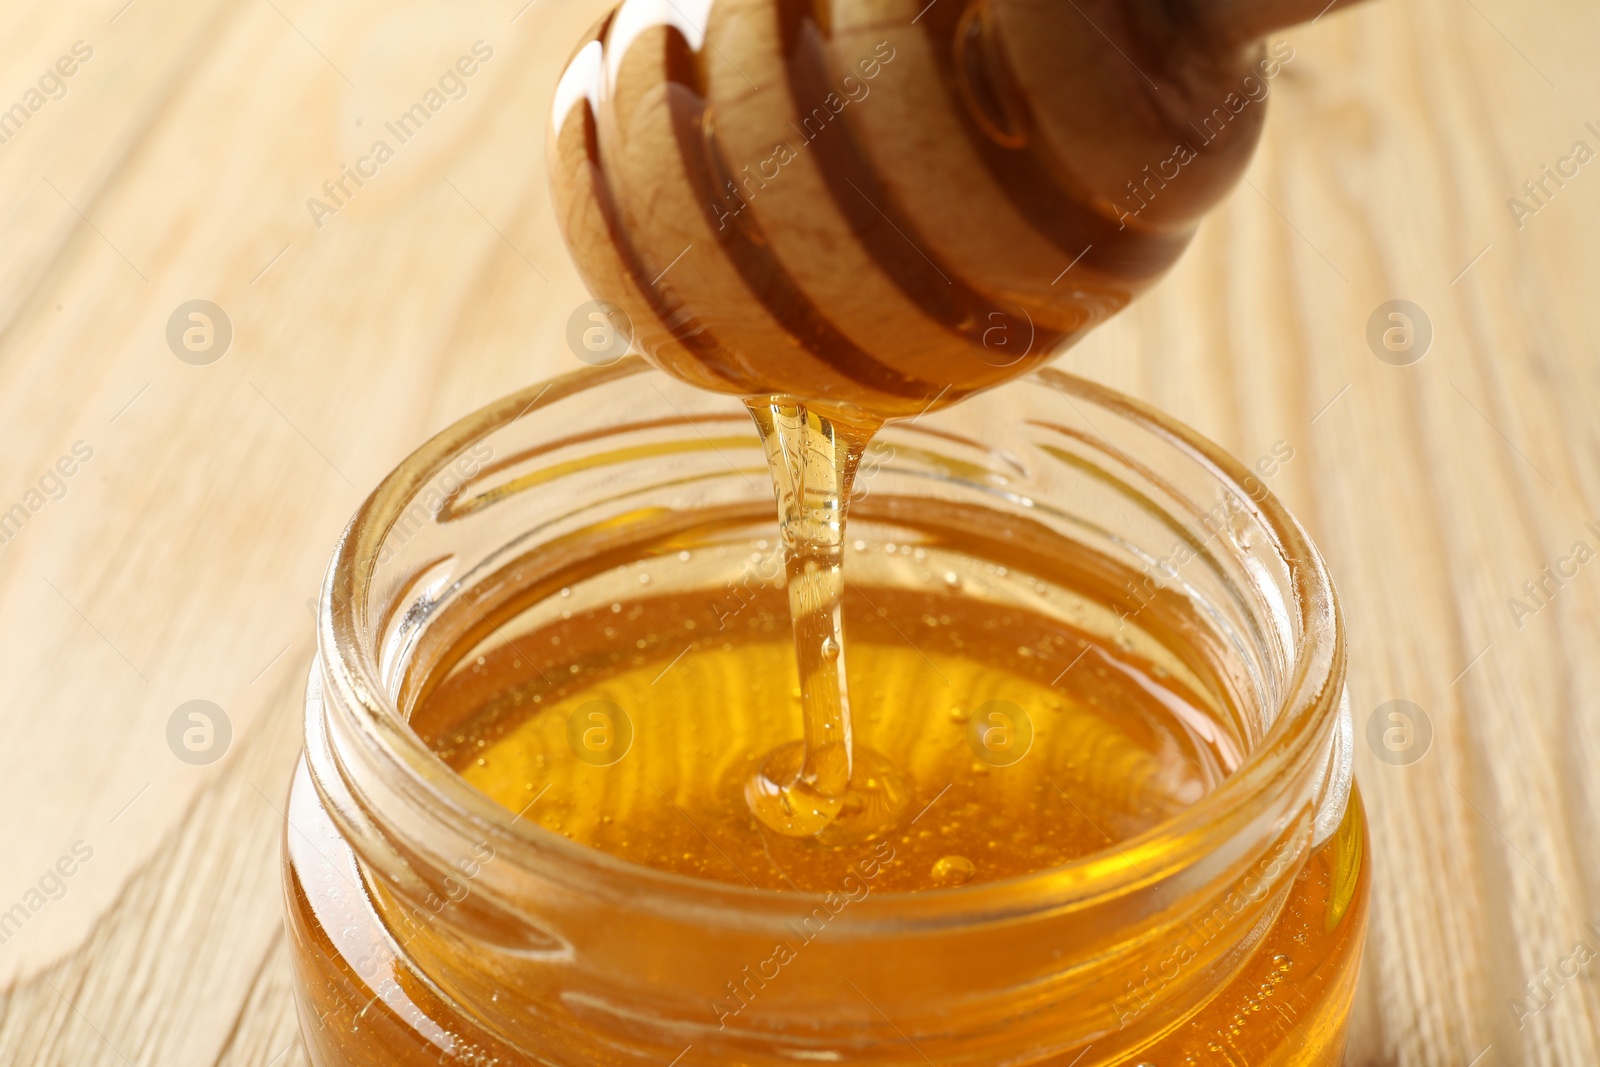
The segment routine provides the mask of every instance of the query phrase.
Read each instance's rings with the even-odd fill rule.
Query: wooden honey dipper
[[[1188,244],[1202,216],[1240,177],[1261,131],[1270,82],[1294,51],[1256,43],[1263,34],[1320,13],[1323,0],[622,0],[576,50],[557,93],[549,157],[556,205],[566,239],[593,294],[626,314],[638,349],[666,372],[701,387],[742,396],[789,395],[861,423],[914,414],[1022,374],[1061,351],[1160,277]]]

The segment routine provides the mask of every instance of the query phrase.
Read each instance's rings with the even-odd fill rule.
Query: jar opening
[[[860,532],[858,625],[894,626],[899,611],[878,611],[872,595],[917,583],[921,571],[956,577],[987,610],[1031,612],[1126,641],[1141,660],[1209,702],[1211,775],[1159,818],[1048,868],[915,897],[875,894],[851,915],[851,923],[960,923],[1053,909],[1077,908],[1174,877],[1208,877],[1264,843],[1338,817],[1338,789],[1348,787],[1348,746],[1339,754],[1343,654],[1333,593],[1317,552],[1263,483],[1213,445],[1158,412],[1082,379],[1048,370],[961,407],[885,431],[881,468],[852,506],[852,530]],[[691,624],[742,626],[771,608],[772,583],[758,558],[732,569],[737,595],[726,598],[727,560],[773,536],[770,491],[755,434],[736,403],[679,387],[634,359],[534,387],[483,410],[430,441],[386,479],[353,520],[330,570],[320,613],[328,746],[346,784],[377,802],[350,816],[354,839],[389,842],[373,859],[398,882],[468,838],[492,841],[510,861],[502,869],[603,893],[656,896],[678,908],[763,910],[797,894],[672,874],[572,843],[469,784],[439,754],[471,773],[472,752],[456,751],[444,696],[471,694],[473,674],[497,656],[543,670],[520,644],[548,641],[561,614],[673,601],[716,587],[723,603]],[[506,873],[486,888],[514,902],[529,884]],[[644,641],[642,631],[617,625],[618,641]],[[648,649],[652,665],[679,650]]]

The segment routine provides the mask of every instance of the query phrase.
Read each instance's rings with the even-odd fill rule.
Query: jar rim
[[[740,909],[768,918],[799,903],[820,901],[826,894],[747,887],[654,869],[578,843],[510,812],[453,771],[412,729],[383,681],[368,611],[382,541],[418,493],[477,441],[564,398],[655,369],[635,355],[616,363],[569,372],[503,397],[456,422],[423,444],[386,476],[360,506],[338,542],[318,604],[319,668],[313,667],[314,709],[308,701],[308,750],[331,748],[346,792],[354,774],[380,776],[388,789],[428,809],[429,820],[472,840],[492,839],[506,859],[575,887],[679,912],[702,912],[722,924],[737,922]],[[1285,601],[1298,616],[1298,639],[1269,728],[1236,769],[1193,804],[1140,834],[1060,865],[1006,878],[933,892],[873,894],[850,911],[848,925],[862,928],[948,926],[1082,907],[1167,877],[1205,860],[1219,844],[1269,813],[1274,799],[1328,751],[1341,710],[1346,651],[1337,598],[1322,558],[1303,528],[1274,494],[1246,489],[1251,472],[1215,443],[1151,405],[1076,375],[1045,367],[1031,375],[1072,399],[1120,416],[1183,454],[1238,496],[1270,538],[1271,550],[1283,564],[1294,595]],[[380,810],[365,812],[392,840],[406,837]],[[325,803],[334,800],[316,773],[312,775]]]

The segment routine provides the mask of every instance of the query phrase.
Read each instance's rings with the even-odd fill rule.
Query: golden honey
[[[801,1058],[864,1064],[1313,1064],[1339,1061],[1364,936],[1369,875],[1359,794],[1339,792],[1337,618],[1314,551],[1259,484],[1177,426],[1087,384],[1058,375],[884,432],[861,461],[842,559],[841,625],[856,757],[851,793],[820,833],[793,836],[763,824],[745,797],[752,772],[805,729],[786,571],[761,441],[742,409],[623,365],[510,397],[443,435],[396,472],[351,525],[325,591],[323,649],[308,698],[308,754],[291,796],[286,844],[289,915],[304,1033],[316,1064],[781,1064]],[[968,408],[992,443],[981,446],[955,420]],[[412,505],[437,491],[443,500],[423,521]]]
[[[775,891],[825,893],[821,906],[801,910],[770,953],[729,976],[706,1018],[732,1021],[761,1000],[842,912],[870,896],[919,893],[1015,877],[1105,851],[1162,823],[1212,790],[1242,758],[1223,713],[1183,679],[1184,665],[1015,608],[984,609],[954,592],[970,579],[959,559],[912,548],[862,544],[862,550],[921,559],[925,590],[858,588],[846,600],[859,744],[905,775],[886,805],[899,815],[892,829],[851,835],[849,812],[819,838],[796,838],[765,829],[744,804],[743,784],[774,738],[798,734],[801,715],[786,601],[775,585],[757,582],[720,595],[643,598],[590,608],[518,638],[450,676],[415,713],[415,727],[456,772],[523,821],[631,862],[693,878]],[[1368,893],[1364,823],[1357,799],[1336,834],[1309,857],[1286,848],[1271,855],[1269,867],[1303,864],[1276,918],[1224,987],[1174,1033],[1138,1054],[1153,1064],[1311,1064],[1339,1061]],[[1234,907],[1257,889],[1246,879],[1211,915],[1171,935],[1154,961],[1105,977],[1120,993],[1103,1007],[1118,1023],[1138,1017],[1209,941],[1233,934]],[[439,1063],[426,1043],[397,1044],[403,1026],[354,992],[363,986],[353,972],[319,1015],[320,1025],[348,1034],[347,1062]],[[487,1028],[475,1038],[477,1062],[518,1062]],[[430,923],[391,905],[390,918],[401,937],[428,937]],[[747,574],[780,574],[771,549],[750,551]],[[294,919],[310,938],[320,919],[302,900]],[[459,873],[461,892],[493,854],[485,850]],[[1004,566],[991,563],[971,579],[980,583]],[[1124,1062],[1087,1052],[1083,1063]]]
[[[416,715],[417,727],[463,777],[523,819],[635,863],[693,877],[780,891],[839,892],[834,903],[797,921],[768,957],[730,981],[712,1009],[721,1019],[739,1014],[815,937],[824,936],[831,915],[870,893],[909,893],[997,880],[1059,865],[1111,847],[1159,824],[1204,795],[1237,765],[1241,752],[1218,711],[1176,677],[1182,665],[1145,660],[1128,648],[1017,610],[981,611],[959,596],[962,562],[903,545],[901,555],[922,561],[924,594],[861,588],[846,598],[859,744],[906,778],[886,806],[904,815],[892,829],[849,834],[849,813],[818,841],[766,830],[745,805],[742,786],[774,737],[797,736],[802,718],[786,600],[765,587],[707,604],[700,598],[643,600],[589,611],[522,639],[455,676]],[[1336,835],[1308,860],[1277,921],[1225,992],[1143,1057],[1154,1063],[1339,1063],[1350,984],[1343,967],[1364,931],[1365,843],[1359,800]],[[1110,1011],[1120,1019],[1136,1015],[1232,917],[1215,914],[1174,941],[1158,963],[1128,973]],[[747,560],[752,573],[776,573],[775,562],[758,547]],[[868,781],[863,790],[870,804],[884,785]]]

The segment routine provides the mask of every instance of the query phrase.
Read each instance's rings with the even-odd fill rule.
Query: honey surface
[[[764,827],[744,802],[743,785],[777,738],[794,737],[802,727],[790,625],[777,550],[750,552],[748,563],[763,581],[739,587],[650,592],[673,572],[739,561],[739,543],[639,561],[588,578],[530,608],[538,617],[492,649],[460,662],[422,699],[411,721],[452,768],[521,819],[631,862],[695,879],[843,897],[942,891],[1042,870],[1114,847],[1199,800],[1236,765],[1242,748],[1234,724],[1204,679],[1165,659],[1132,619],[1121,632],[1073,610],[1032,611],[1015,603],[1020,595],[1055,596],[1048,583],[946,550],[857,540],[850,557],[861,580],[844,595],[858,748],[900,774],[887,828],[855,834],[849,810],[816,837],[789,837]],[[1306,858],[1278,913],[1211,998],[1163,1035],[1119,1043],[1118,1035],[1045,1062],[1063,1067],[1143,1061],[1168,1067],[1223,1064],[1282,1067],[1338,1062],[1365,923],[1367,884],[1363,817],[1357,796],[1339,833]],[[362,993],[361,982],[330,958],[312,993],[325,1024],[316,1036],[393,1064],[434,1062],[438,1052]],[[1148,1021],[1188,953],[1232,932],[1221,926],[1175,926],[1162,942],[1166,962],[1107,976],[1111,997],[1096,1009],[1137,1026]],[[370,923],[317,851],[290,840],[302,872],[320,880],[291,912],[308,942]],[[502,1034],[435,998],[398,958],[388,965],[429,1018],[490,1062],[513,1063],[522,1055]],[[440,960],[460,947],[389,903],[381,912],[396,942]],[[709,1043],[690,1052],[688,1062],[722,1064],[736,1054]],[[799,919],[792,946],[827,934]],[[533,1028],[524,1049],[567,1038]],[[743,1012],[736,990],[707,1011]],[[862,795],[879,796],[867,773]]]
[[[779,590],[764,590],[718,628],[704,597],[667,597],[603,606],[523,636],[458,673],[431,697],[414,719],[444,757],[474,785],[523,818],[632,862],[695,877],[778,890],[833,888],[865,859],[893,854],[873,875],[873,891],[911,891],[995,880],[1065,863],[1145,831],[1205,795],[1238,760],[1234,738],[1199,696],[1118,645],[1026,611],[956,596],[962,576],[951,570],[926,591],[855,588],[844,599],[858,758],[859,809],[847,809],[818,837],[793,838],[770,831],[753,818],[743,796],[745,783],[775,742],[800,736],[802,718],[787,608]]]

